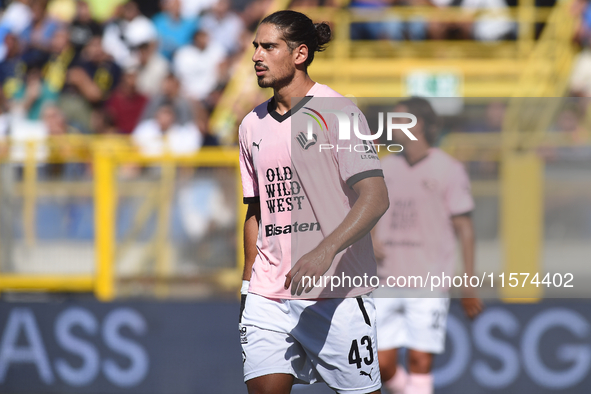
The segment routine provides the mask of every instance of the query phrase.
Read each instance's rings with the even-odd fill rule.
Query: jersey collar
[[[311,96],[306,96],[301,99],[298,103],[284,114],[280,115],[276,110],[276,106],[275,101],[273,96],[268,102],[267,109],[269,114],[277,121],[281,123],[287,119],[293,114],[300,110],[309,100],[314,97],[310,95]]]
[[[281,123],[287,119],[293,114],[300,110],[306,103],[312,99],[314,95],[317,90],[321,85],[316,82],[310,89],[304,97],[292,108],[285,113],[286,114],[280,115],[276,110],[276,104],[273,96],[269,101],[267,107],[268,113],[277,121]]]

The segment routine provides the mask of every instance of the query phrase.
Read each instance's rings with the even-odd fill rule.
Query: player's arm
[[[470,278],[474,273],[475,239],[472,219],[470,213],[456,215],[451,218],[453,227],[456,235],[460,243],[463,263],[464,267],[464,271]],[[467,315],[472,319],[478,315],[483,310],[483,305],[480,299],[476,297],[472,288],[467,288],[464,292],[462,300],[462,305]]]
[[[244,264],[243,277],[241,292],[241,301],[239,317],[239,322],[241,322],[242,315],[244,310],[248,291],[248,287],[252,272],[252,268],[257,254],[257,249],[256,245],[257,241],[260,218],[260,205],[259,201],[254,203],[249,203],[244,224]]]
[[[257,250],[256,245],[260,220],[260,199],[258,196],[258,184],[254,165],[245,132],[241,123],[239,130],[239,153],[240,171],[243,189],[244,203],[248,205],[244,225],[244,231],[243,235],[244,247],[244,262],[243,281],[250,281],[253,264],[257,254]],[[243,295],[246,292],[242,291]]]
[[[300,284],[302,277],[318,278],[328,270],[336,255],[366,235],[375,225],[383,214],[387,211],[389,204],[387,189],[383,177],[368,177],[357,182],[352,187],[359,197],[341,224],[315,248],[300,259],[286,276],[285,290],[291,285],[291,293],[300,295],[304,289]],[[313,288],[309,286],[304,290],[308,292]]]
[[[258,232],[260,220],[260,202],[249,203],[244,224],[244,263],[243,280],[250,281],[253,265],[258,252],[256,245],[258,236]]]

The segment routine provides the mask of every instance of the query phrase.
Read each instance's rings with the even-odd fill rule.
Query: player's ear
[[[293,52],[294,56],[294,61],[296,65],[296,66],[304,64],[308,57],[308,47],[304,44],[302,44],[295,48]]]

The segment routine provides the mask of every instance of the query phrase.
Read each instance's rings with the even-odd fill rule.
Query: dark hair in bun
[[[324,22],[314,24],[311,19],[302,13],[290,10],[282,10],[265,17],[260,24],[273,24],[283,33],[283,37],[291,51],[302,44],[306,45],[309,51],[305,65],[308,66],[313,62],[315,52],[320,52],[326,49],[326,45],[331,39],[331,30],[328,24]]]

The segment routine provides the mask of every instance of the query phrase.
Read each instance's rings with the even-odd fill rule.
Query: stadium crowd
[[[267,8],[268,0],[256,0],[247,4],[240,14],[233,10],[229,0],[201,0],[121,1],[113,7],[112,15],[102,22],[93,11],[99,3],[114,3],[102,0],[14,0],[3,6],[0,22],[0,138],[12,137],[20,140],[34,132],[42,135],[85,134],[129,134],[144,153],[157,154],[162,150],[162,141],[165,134],[170,150],[177,153],[192,153],[204,145],[217,145],[217,140],[208,131],[208,118],[245,45],[250,45],[252,31]],[[148,17],[141,9],[156,12]]]

